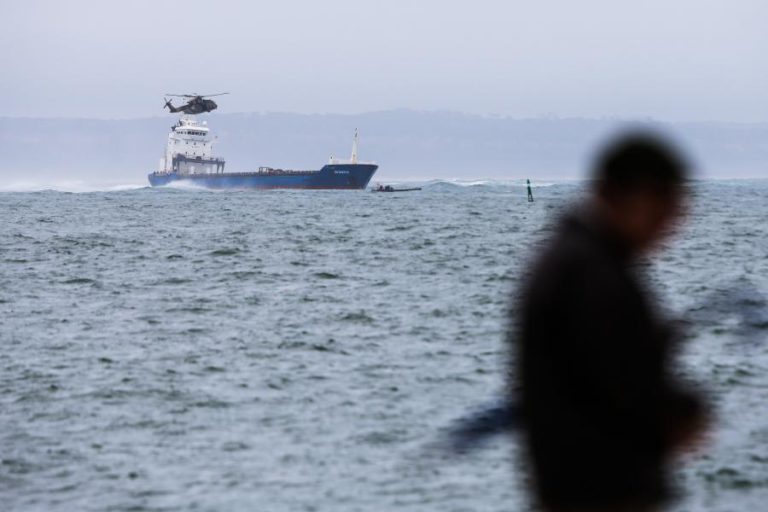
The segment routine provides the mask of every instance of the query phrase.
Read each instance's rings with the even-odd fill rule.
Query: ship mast
[[[358,160],[358,131],[356,127],[354,138],[353,140],[352,151],[350,161],[353,164],[357,164]]]

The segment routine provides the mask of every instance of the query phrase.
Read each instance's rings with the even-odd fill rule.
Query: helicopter
[[[165,107],[167,107],[171,113],[181,112],[185,114],[191,114],[191,115],[209,112],[216,109],[218,105],[212,100],[204,99],[210,97],[230,94],[226,92],[222,93],[208,95],[188,94],[167,94],[167,96],[171,96],[187,98],[187,103],[178,107],[173,106],[170,99],[164,98],[165,102]]]

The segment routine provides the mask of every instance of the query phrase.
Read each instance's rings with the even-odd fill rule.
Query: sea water
[[[153,511],[157,510],[268,511],[515,511],[529,508],[514,435],[498,437],[481,450],[458,457],[435,448],[448,425],[503,392],[507,353],[504,343],[510,300],[535,248],[550,232],[554,216],[585,193],[580,183],[538,184],[530,204],[522,183],[436,181],[422,184],[422,191],[397,194],[339,191],[212,192],[199,189],[126,187],[81,193],[50,190],[4,191],[0,196],[0,509],[12,511]],[[649,269],[650,281],[669,310],[686,320],[690,330],[681,370],[705,384],[718,410],[707,447],[685,458],[677,474],[688,496],[672,510],[708,511],[761,510],[768,499],[768,262],[768,182],[764,181],[695,182],[687,223]]]

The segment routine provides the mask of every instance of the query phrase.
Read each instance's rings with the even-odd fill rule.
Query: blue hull
[[[203,174],[153,173],[147,175],[151,186],[162,186],[177,182],[183,182],[214,189],[365,189],[378,167],[374,164],[328,164],[318,171],[284,171],[233,173]]]

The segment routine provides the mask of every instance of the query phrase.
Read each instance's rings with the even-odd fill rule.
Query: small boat
[[[378,187],[372,189],[371,192],[403,192],[416,191],[421,190],[421,187],[405,188],[394,188],[389,185],[383,186],[385,185],[378,185]]]

